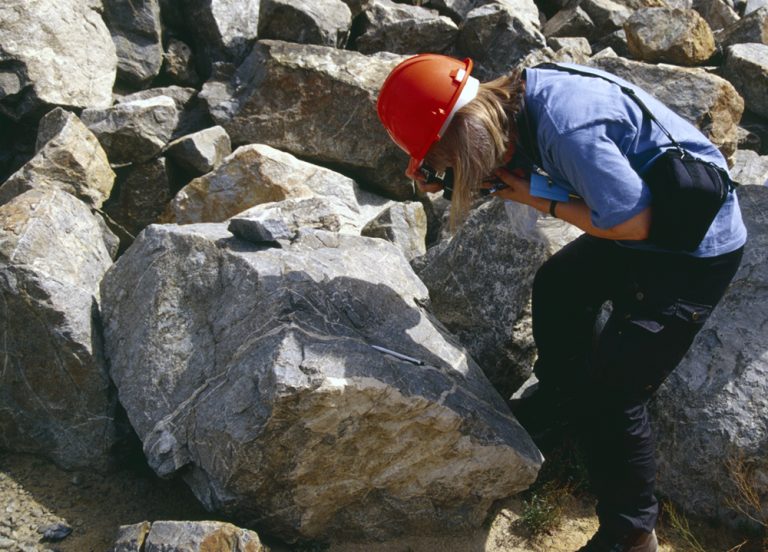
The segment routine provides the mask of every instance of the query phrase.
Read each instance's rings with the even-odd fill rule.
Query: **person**
[[[406,60],[392,70],[381,89],[377,104],[378,116],[392,139],[411,157],[405,174],[417,181],[423,191],[437,191],[451,183],[451,227],[457,228],[480,193],[494,185],[493,197],[526,205],[578,227],[584,233],[551,257],[537,270],[532,287],[533,335],[538,353],[534,368],[539,387],[530,397],[513,403],[513,412],[537,443],[567,427],[583,448],[586,466],[597,501],[598,530],[580,552],[648,552],[656,550],[655,444],[647,408],[649,399],[685,354],[738,269],[747,236],[735,192],[730,191],[699,244],[691,250],[671,249],[651,239],[655,222],[651,191],[644,177],[662,153],[673,147],[668,134],[690,154],[727,170],[727,162],[715,146],[693,126],[638,87],[603,71],[570,64],[519,69],[484,84],[471,76],[472,61],[425,53]],[[606,301],[613,307],[600,333],[595,335],[596,319]],[[653,121],[621,86],[632,90],[657,119]]]

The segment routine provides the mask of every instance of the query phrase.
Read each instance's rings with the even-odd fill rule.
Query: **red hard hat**
[[[421,54],[403,61],[393,69],[382,86],[377,103],[378,116],[392,139],[402,149],[411,156],[408,172],[412,174],[420,165],[432,145],[439,140],[456,111],[476,96],[479,82],[469,75],[473,65],[470,59],[461,60],[437,54]]]

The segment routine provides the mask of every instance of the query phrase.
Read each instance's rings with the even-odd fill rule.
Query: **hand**
[[[434,193],[439,192],[443,190],[443,186],[438,183],[426,183],[424,175],[419,170],[412,174],[410,171],[406,170],[405,174],[407,178],[415,181],[420,191],[426,193]]]
[[[529,203],[532,196],[530,194],[530,181],[529,177],[522,177],[503,168],[499,168],[494,171],[494,175],[508,187],[491,194],[500,198],[514,201],[525,204]]]

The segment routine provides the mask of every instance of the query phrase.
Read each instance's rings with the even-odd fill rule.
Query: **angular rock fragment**
[[[104,17],[115,44],[118,61],[118,78],[125,82],[138,87],[144,87],[159,74],[163,62],[162,32],[160,14],[160,6],[157,0],[103,0],[104,8]]]
[[[744,99],[746,109],[768,119],[768,44],[737,44],[727,48],[725,64],[723,68],[723,76],[731,82]]]
[[[343,48],[346,44],[352,21],[351,10],[342,0],[262,0],[260,8],[258,37],[262,39],[274,39],[297,43],[314,44],[339,48]]]
[[[401,249],[409,261],[426,253],[427,219],[423,205],[417,202],[407,202],[405,203],[396,203],[386,209],[382,213],[363,228],[361,234],[364,236],[380,238],[391,242]]]
[[[688,66],[701,64],[710,58],[715,51],[715,40],[709,25],[696,11],[691,9],[685,10],[666,8],[645,8],[635,12],[624,24],[630,53],[634,58],[648,62],[663,62]]]
[[[167,155],[174,159],[180,166],[197,176],[207,173],[219,166],[225,157],[232,153],[230,140],[225,130],[218,125],[192,134],[186,135],[168,144],[166,151]]]

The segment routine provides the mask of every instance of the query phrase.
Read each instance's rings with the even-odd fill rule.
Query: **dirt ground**
[[[14,552],[107,552],[119,526],[147,520],[199,520],[216,518],[204,511],[182,481],[161,481],[145,469],[126,469],[107,475],[88,472],[64,472],[46,460],[26,455],[0,453],[0,550]],[[598,525],[589,499],[565,495],[562,500],[564,519],[559,528],[533,541],[527,539],[525,530],[518,521],[525,506],[521,498],[512,498],[500,504],[487,526],[469,533],[436,537],[410,537],[382,543],[333,543],[325,550],[334,552],[573,552],[586,542]],[[703,524],[691,526],[705,552],[727,552],[745,540],[737,534]],[[703,552],[679,539],[677,531],[662,524],[658,530],[662,552]],[[63,521],[73,528],[72,534],[58,543],[42,542],[37,528]],[[267,542],[274,552],[288,552],[308,549]],[[740,552],[759,552],[757,548],[744,546]]]

